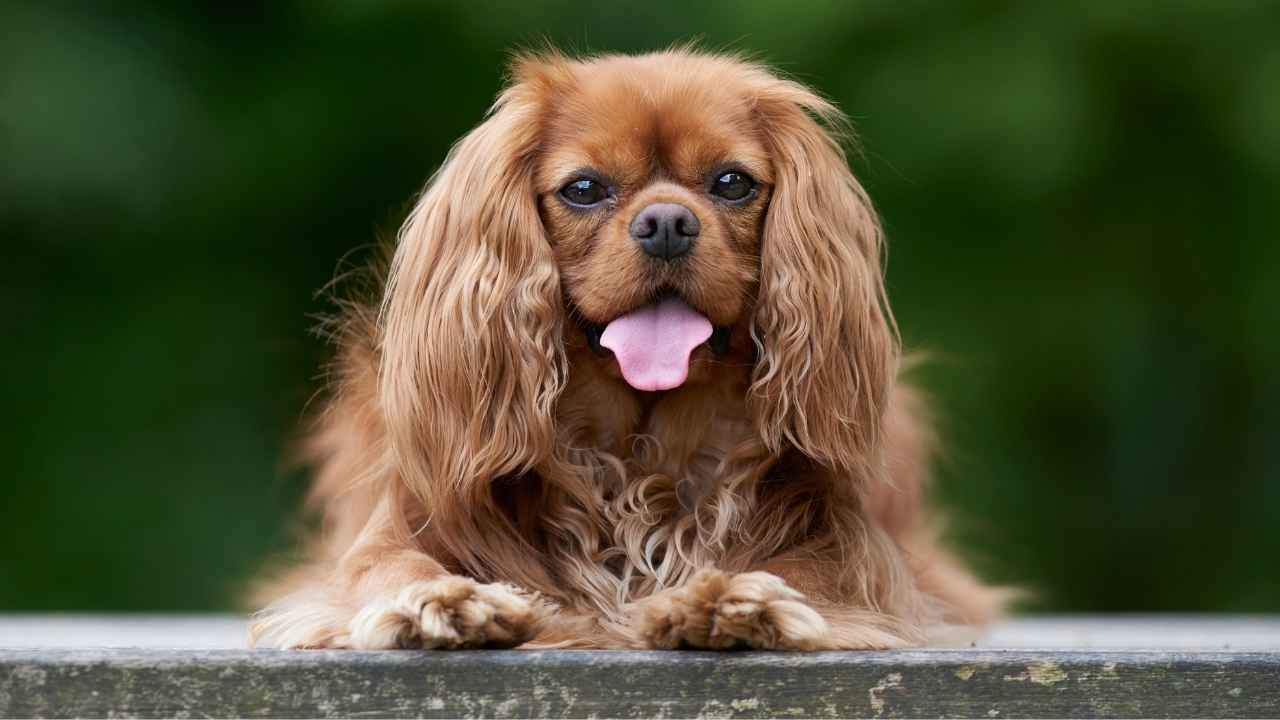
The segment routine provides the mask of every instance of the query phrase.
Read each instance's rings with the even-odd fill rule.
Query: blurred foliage
[[[304,478],[283,468],[284,449],[313,391],[325,348],[306,331],[325,304],[314,296],[346,255],[358,262],[377,236],[393,232],[409,201],[455,139],[477,122],[498,87],[507,50],[549,39],[572,50],[640,51],[699,36],[707,46],[749,50],[830,95],[856,119],[863,153],[854,163],[884,215],[891,246],[890,290],[908,345],[931,355],[916,377],[934,395],[950,453],[938,475],[952,536],[990,577],[1031,588],[1038,609],[1081,611],[1194,610],[1280,611],[1280,334],[1276,334],[1280,295],[1280,4],[1237,2],[787,2],[689,3],[471,2],[464,5],[400,2],[75,4],[7,1],[0,5],[0,403],[0,609],[205,609],[230,607],[237,587],[268,553],[284,548]]]

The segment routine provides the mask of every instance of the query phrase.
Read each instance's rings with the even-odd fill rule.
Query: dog
[[[835,106],[804,86],[744,58],[687,48],[647,54],[570,57],[553,50],[515,56],[507,85],[482,123],[455,145],[401,227],[378,298],[349,304],[338,327],[333,389],[306,445],[317,472],[310,501],[324,519],[302,562],[266,583],[267,606],[253,619],[252,642],[261,647],[382,649],[499,647],[881,649],[923,643],[935,627],[985,624],[1002,609],[1004,595],[979,581],[939,544],[924,496],[932,443],[925,405],[899,378],[903,355],[883,283],[881,226],[841,147],[846,122]]]

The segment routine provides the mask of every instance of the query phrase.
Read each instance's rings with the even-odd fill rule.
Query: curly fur
[[[339,329],[336,385],[307,447],[318,474],[311,499],[326,521],[302,565],[268,582],[253,634],[257,644],[282,647],[506,646],[864,648],[918,643],[937,623],[983,623],[999,609],[1002,595],[975,580],[937,545],[922,500],[931,442],[919,399],[898,381],[900,350],[883,283],[881,231],[873,208],[840,151],[838,110],[805,87],[740,58],[679,49],[647,55],[572,59],[554,52],[517,57],[510,82],[485,120],[455,146],[404,223],[379,303],[352,305]],[[659,285],[674,288],[718,324],[733,328],[725,356],[696,351],[686,385],[661,393],[636,392],[620,380],[617,365],[588,351],[581,324],[617,317]],[[654,268],[627,240],[625,227],[636,208],[658,201],[683,202],[704,220],[697,253],[679,268]],[[606,169],[628,188],[609,216],[589,217],[564,209],[554,197],[567,174],[586,163]],[[761,197],[742,210],[720,210],[701,196],[697,178],[728,158],[753,172]]]

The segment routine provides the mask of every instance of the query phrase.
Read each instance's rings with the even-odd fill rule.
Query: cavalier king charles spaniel
[[[835,107],[802,85],[734,56],[680,49],[644,55],[573,58],[551,51],[517,57],[508,84],[483,122],[456,144],[404,223],[376,301],[349,304],[340,325],[333,389],[306,447],[317,472],[311,500],[324,519],[304,562],[269,580],[251,634],[259,647],[361,649],[503,647],[874,649],[925,643],[932,628],[986,623],[1000,608],[1004,595],[974,579],[938,542],[923,499],[931,437],[918,398],[898,380],[901,351],[883,282],[881,229],[869,199],[847,164],[838,139],[844,120]]]

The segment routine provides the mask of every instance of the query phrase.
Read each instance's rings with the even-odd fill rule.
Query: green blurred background
[[[954,540],[989,577],[1033,590],[1033,609],[1075,611],[1280,611],[1280,289],[1280,4],[1229,2],[1067,2],[418,3],[364,1],[275,3],[253,10],[230,3],[0,3],[0,477],[0,609],[202,610],[233,607],[236,591],[265,557],[284,548],[305,478],[281,462],[327,349],[307,331],[326,304],[312,294],[333,277],[340,258],[361,262],[376,237],[394,231],[409,201],[455,139],[478,121],[498,86],[506,51],[548,38],[569,49],[639,51],[699,36],[710,46],[752,51],[831,96],[854,117],[865,153],[854,164],[882,211],[890,240],[889,289],[909,346],[932,354],[918,378],[936,398],[950,450],[938,488]]]

